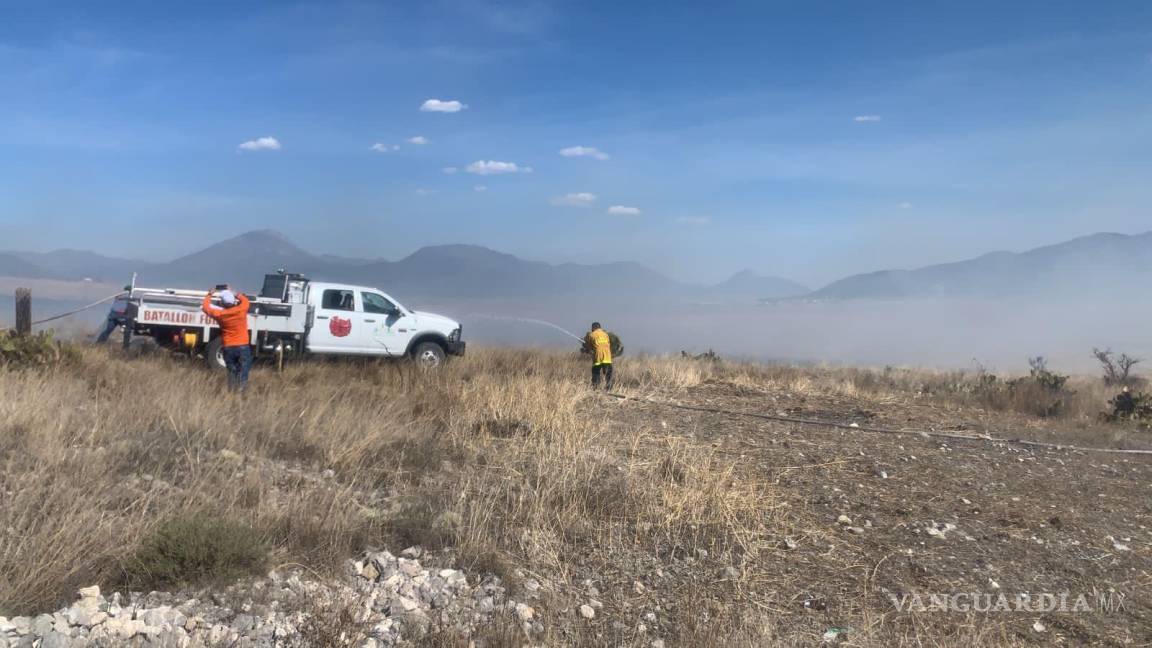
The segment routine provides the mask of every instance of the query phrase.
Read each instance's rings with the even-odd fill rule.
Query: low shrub
[[[1107,402],[1112,410],[1110,414],[1106,412],[1103,417],[1107,422],[1125,421],[1152,422],[1152,395],[1144,392],[1135,392],[1125,389]]]
[[[154,589],[226,583],[247,576],[263,573],[269,552],[267,544],[254,529],[240,522],[202,512],[170,517],[159,524],[146,536],[137,551],[123,563],[123,582],[131,588]]]
[[[56,340],[52,331],[44,331],[31,335],[21,336],[12,331],[0,332],[0,367],[23,369],[27,368],[50,367],[74,363],[79,360],[80,354],[74,345]]]

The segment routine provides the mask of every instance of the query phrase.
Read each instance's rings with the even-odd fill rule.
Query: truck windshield
[[[362,292],[361,295],[363,303],[363,310],[367,313],[390,314],[397,310],[395,305],[390,301],[384,297],[376,293]]]

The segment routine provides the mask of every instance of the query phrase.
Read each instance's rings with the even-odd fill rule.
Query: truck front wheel
[[[207,368],[221,370],[227,368],[223,355],[222,348],[222,338],[218,337],[212,340],[206,345],[204,353],[204,358]]]
[[[422,369],[434,369],[439,367],[444,363],[446,355],[443,348],[438,344],[434,342],[423,342],[416,347],[413,353],[413,358],[417,365]]]

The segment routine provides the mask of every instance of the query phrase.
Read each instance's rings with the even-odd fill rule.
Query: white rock
[[[100,588],[96,585],[78,589],[78,594],[82,599],[93,598],[100,598]]]
[[[841,525],[852,525],[852,519],[848,516],[844,514],[840,514],[837,519],[837,523]]]
[[[69,635],[56,631],[52,631],[42,637],[39,648],[72,648],[73,644],[73,640]]]
[[[147,610],[137,616],[149,626],[165,630],[169,630],[175,627],[182,627],[187,620],[182,613],[168,606],[162,606]]]
[[[99,603],[99,599],[95,597],[85,597],[67,609],[64,613],[68,623],[74,626],[79,626],[90,627],[100,622],[93,619],[98,614],[101,614],[105,619],[107,615],[100,610]]]
[[[394,600],[404,612],[410,612],[420,607],[419,602],[410,598],[403,596],[399,596]]]
[[[135,620],[123,616],[109,619],[101,626],[108,632],[118,637],[125,639],[129,639],[142,631],[147,626],[142,620]]]
[[[18,634],[27,634],[31,632],[32,628],[32,620],[28,617],[14,617],[9,620],[9,623],[13,626],[13,630]]]
[[[1032,626],[1033,630],[1038,633],[1042,633],[1046,631],[1046,626],[1041,621],[1037,620]]]
[[[587,619],[593,619],[596,613],[594,608],[591,605],[585,604],[580,606],[579,611],[580,615]]]
[[[420,574],[422,570],[420,564],[412,560],[401,558],[398,562],[399,571],[409,577],[414,577]]]
[[[380,576],[380,572],[373,563],[370,562],[365,565],[359,570],[359,574],[364,578],[370,581],[375,581]]]
[[[516,614],[520,620],[526,622],[532,620],[535,612],[533,608],[523,603],[516,603],[514,609]]]
[[[52,631],[53,627],[53,619],[50,615],[42,614],[36,617],[32,622],[32,630],[35,634],[43,636]]]

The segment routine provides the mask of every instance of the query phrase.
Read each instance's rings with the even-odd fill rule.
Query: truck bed
[[[217,327],[215,320],[203,313],[201,307],[205,291],[184,291],[180,290],[135,288],[128,301],[137,326],[150,327],[157,326],[212,329]],[[262,298],[255,298],[250,301],[249,327],[253,334],[266,331],[280,333],[303,334],[306,328],[307,308],[304,304],[294,304]]]

